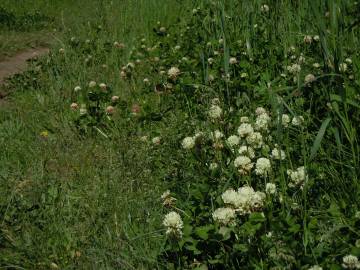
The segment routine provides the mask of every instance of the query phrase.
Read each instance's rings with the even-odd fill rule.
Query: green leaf
[[[322,124],[319,130],[312,147],[311,150],[310,156],[310,160],[312,160],[316,155],[320,147],[322,139],[323,139],[325,132],[329,123],[330,123],[331,120],[330,116],[329,118],[325,119]]]
[[[196,235],[200,237],[201,239],[206,240],[208,239],[208,232],[213,229],[213,225],[208,225],[200,227],[199,227],[195,229],[195,231]]]

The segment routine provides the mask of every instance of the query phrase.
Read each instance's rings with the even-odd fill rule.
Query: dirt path
[[[21,72],[25,70],[27,66],[27,64],[26,60],[39,56],[43,55],[49,52],[49,48],[33,48],[35,49],[30,49],[19,53],[13,56],[14,57],[7,58],[3,61],[0,62],[0,90],[5,80],[5,79],[13,75]],[[1,97],[2,93],[0,91],[0,99]]]

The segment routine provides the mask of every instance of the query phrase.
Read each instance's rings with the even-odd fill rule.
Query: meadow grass
[[[216,154],[224,175],[208,174],[208,158],[196,152],[190,157],[181,150],[181,140],[196,131],[222,129],[228,136],[238,121],[230,111],[230,106],[245,115],[264,105],[270,112],[287,111],[294,115],[305,115],[308,128],[286,134],[278,124],[275,141],[297,157],[288,161],[293,169],[299,160],[308,168],[312,177],[310,186],[286,196],[277,216],[287,225],[278,230],[302,232],[294,236],[284,233],[288,239],[295,238],[289,247],[276,246],[283,253],[273,258],[273,266],[239,254],[239,261],[223,266],[207,264],[210,269],[239,269],[241,261],[249,269],[269,269],[285,261],[290,269],[308,269],[311,265],[324,260],[331,269],[339,269],[342,257],[351,252],[357,255],[360,249],[354,243],[360,237],[354,213],[360,209],[359,190],[358,102],[355,98],[359,91],[359,54],[353,49],[359,47],[359,28],[345,29],[355,18],[349,13],[354,6],[351,1],[333,1],[315,2],[269,1],[270,13],[261,12],[262,1],[241,2],[233,1],[150,1],[146,0],[90,1],[23,1],[18,5],[6,0],[0,6],[17,15],[38,11],[54,20],[40,30],[51,33],[51,50],[50,55],[29,64],[29,71],[12,79],[11,94],[8,104],[0,107],[0,179],[0,267],[12,269],[168,269],[172,267],[184,267],[183,261],[186,256],[195,265],[194,258],[215,263],[204,246],[200,256],[191,244],[177,257],[171,255],[162,222],[164,211],[161,207],[160,194],[169,187],[177,199],[184,218],[196,211],[196,222],[185,220],[194,227],[204,225],[202,218],[208,219],[218,201],[216,196],[234,184],[243,184],[226,160],[227,154]],[[193,75],[190,68],[183,72],[190,77],[168,96],[154,93],[152,84],[160,80],[154,69],[145,67],[136,71],[130,80],[124,81],[119,75],[122,66],[138,57],[142,37],[148,47],[161,40],[165,66],[177,65],[182,56],[194,58]],[[73,88],[79,84],[86,93],[90,81],[105,82],[120,99],[112,124],[108,128],[100,122],[96,129],[88,128],[86,133],[77,125],[78,113],[70,110],[70,103],[80,101]],[[307,56],[306,62],[319,61],[325,70],[322,81],[311,92],[303,84],[303,77],[313,70],[302,70],[296,83],[281,81],[280,75],[291,61],[284,56],[293,45]],[[240,77],[239,70],[247,71],[250,79],[239,83],[236,90],[227,79],[215,85],[208,84],[209,74],[235,72]],[[207,121],[206,112],[213,98],[219,98],[230,125]],[[205,14],[191,30],[192,40],[180,39],[179,34],[196,6]],[[339,75],[327,66],[337,67],[351,56],[355,79],[339,81]],[[215,69],[205,63],[219,39],[223,39],[221,64]],[[304,35],[319,35],[319,45],[315,52],[303,45]],[[280,165],[277,183],[284,195],[287,188],[286,165]],[[238,70],[229,65],[229,58],[235,55],[239,58],[240,52],[256,61],[243,61]],[[154,35],[153,28],[165,26],[176,41],[168,41]],[[336,253],[318,244],[319,233],[327,244],[333,236]],[[178,54],[170,47],[178,43],[185,47],[191,44],[186,54]],[[151,138],[161,136],[161,146],[140,140],[144,136]],[[130,109],[134,103],[141,107],[141,117],[135,119]],[[205,185],[208,179],[220,181],[215,192]],[[297,251],[303,255],[297,264],[290,261]],[[124,50],[113,49],[115,40],[126,45]],[[144,85],[143,78],[149,78],[151,87]],[[283,103],[276,102],[279,95],[283,98]],[[212,41],[211,50],[204,45]],[[15,28],[11,33],[22,33]],[[198,244],[203,240],[193,237]]]

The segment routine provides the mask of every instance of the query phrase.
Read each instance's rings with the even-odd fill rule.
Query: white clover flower
[[[222,108],[217,105],[211,105],[211,106],[208,112],[210,118],[214,120],[214,119],[218,119],[221,118],[222,114]]]
[[[233,136],[230,136],[227,140],[228,145],[231,147],[233,147],[239,144],[240,140],[241,139],[237,136],[235,135],[231,135]]]
[[[261,209],[263,207],[264,201],[266,197],[265,193],[257,191],[251,197],[250,205],[251,203],[251,211],[253,211]]]
[[[304,117],[302,116],[294,116],[294,118],[292,120],[292,125],[297,126],[301,126],[304,122]]]
[[[96,82],[94,81],[90,81],[89,83],[89,87],[92,88],[96,86]]]
[[[320,39],[319,35],[314,35],[313,38],[314,41],[318,42]]]
[[[210,136],[212,140],[219,140],[223,138],[224,136],[224,135],[221,131],[217,130],[213,132],[212,132]]]
[[[277,190],[276,185],[273,183],[267,183],[266,186],[265,190],[267,194],[275,194]]]
[[[204,133],[200,131],[200,132],[195,133],[194,138],[196,140],[201,138],[204,137]]]
[[[257,107],[255,111],[256,115],[259,116],[263,114],[267,113],[266,109],[262,107]]]
[[[272,150],[271,154],[271,158],[273,159],[280,160],[284,160],[286,157],[285,152],[283,150],[279,149],[276,147]]]
[[[243,145],[239,148],[238,152],[240,155],[244,155],[250,157],[248,158],[253,159],[255,157],[255,153],[254,149],[249,146]]]
[[[107,106],[105,110],[107,114],[111,115],[114,114],[115,110],[115,108],[114,107],[110,105],[111,106]]]
[[[256,163],[255,173],[260,176],[266,177],[269,173],[271,170],[271,164],[269,159],[265,158],[259,158]]]
[[[168,74],[169,78],[175,80],[180,74],[180,70],[176,67],[172,67],[168,70]]]
[[[269,6],[265,4],[263,4],[260,8],[261,12],[264,12],[265,13],[269,12]]]
[[[306,60],[304,56],[302,55],[304,54],[301,54],[298,59],[298,63],[301,64],[305,63],[305,59]]]
[[[107,87],[105,83],[100,83],[99,86],[100,87],[102,91],[106,91]]]
[[[314,63],[313,66],[315,68],[320,68],[321,65],[318,63]]]
[[[251,124],[247,123],[242,123],[238,129],[237,131],[241,138],[248,136],[254,133],[254,130]]]
[[[266,131],[268,130],[268,126],[271,120],[270,116],[265,112],[265,113],[260,114],[256,119],[254,126],[255,130],[262,130]]]
[[[180,238],[182,237],[182,234],[183,222],[179,214],[173,211],[165,215],[165,217],[163,221],[163,224],[166,228],[166,234]]]
[[[207,60],[210,65],[212,65],[214,63],[214,59],[212,58],[208,58],[208,60]]]
[[[308,44],[311,44],[313,40],[312,36],[308,35],[305,35],[304,38],[304,42]]]
[[[70,106],[71,109],[73,110],[77,110],[78,108],[78,104],[76,103],[72,103]]]
[[[290,122],[290,118],[289,115],[285,114],[282,114],[282,116],[281,120],[282,124],[284,127],[288,127]]]
[[[148,78],[144,78],[143,82],[145,83],[143,84],[149,84],[150,80]]]
[[[304,166],[301,166],[294,171],[289,169],[288,171],[287,169],[287,173],[290,178],[289,188],[290,187],[295,187],[300,186],[300,188],[302,188],[304,184],[308,179],[308,177]]]
[[[348,67],[346,63],[343,63],[339,64],[339,71],[343,73],[345,73],[346,72]]]
[[[234,161],[234,165],[238,170],[241,175],[245,175],[249,174],[251,170],[253,167],[253,163],[252,163],[250,158],[246,156],[238,156]]]
[[[247,78],[248,76],[249,75],[245,72],[244,72],[240,74],[240,77],[243,78]]]
[[[76,86],[74,89],[74,92],[78,92],[81,91],[81,87],[80,86]]]
[[[152,139],[152,143],[156,145],[159,145],[161,142],[161,138],[159,137],[155,137]]]
[[[195,138],[193,137],[187,137],[183,139],[182,143],[182,147],[187,150],[192,149],[195,145]]]
[[[350,58],[346,58],[345,61],[346,63],[351,65],[352,63],[352,59]]]
[[[307,270],[323,270],[323,268],[321,266],[315,265],[311,267]]]
[[[224,203],[228,205],[230,205],[234,207],[238,207],[239,206],[239,202],[240,198],[239,193],[237,192],[233,189],[228,189],[223,193],[221,197]]]
[[[159,31],[162,33],[165,33],[166,32],[166,28],[164,27],[160,27]]]
[[[230,208],[218,208],[213,212],[212,216],[215,221],[218,222],[223,225],[234,225],[235,223],[236,213],[234,209]]]
[[[300,72],[301,70],[301,66],[298,64],[294,64],[292,65],[287,67],[287,70],[292,74],[296,74]]]
[[[177,45],[173,48],[176,50],[180,50],[181,46],[179,45]]]
[[[304,80],[305,84],[308,84],[316,80],[315,76],[313,74],[310,74],[306,75]]]
[[[229,64],[233,65],[237,63],[237,59],[235,57],[231,57],[229,60]]]
[[[263,144],[263,139],[262,135],[258,132],[252,132],[246,139],[247,143],[251,146],[256,149],[261,148]]]
[[[217,169],[218,168],[218,164],[214,162],[212,163],[210,163],[209,167],[210,171],[211,169],[212,171]]]
[[[240,122],[243,123],[248,123],[249,122],[249,118],[246,116],[244,116],[240,118]]]
[[[360,269],[360,263],[357,257],[353,255],[346,255],[348,256],[344,256],[343,259],[342,267],[346,269]]]
[[[119,100],[119,96],[112,96],[111,99],[112,102],[117,102]]]

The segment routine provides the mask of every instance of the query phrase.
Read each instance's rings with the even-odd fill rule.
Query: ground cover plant
[[[86,269],[360,269],[360,203],[358,127],[360,118],[359,65],[359,24],[356,15],[359,5],[356,1],[248,2],[206,0],[186,3],[138,1],[126,4],[120,14],[116,9],[121,3],[116,1],[100,1],[87,7],[94,16],[85,23],[62,27],[63,36],[47,57],[32,61],[29,71],[12,79],[14,107],[2,109],[1,129],[3,150],[1,176],[2,180],[0,212],[3,217],[1,225],[0,262],[4,267]],[[130,33],[129,25],[136,21],[137,25]]]

